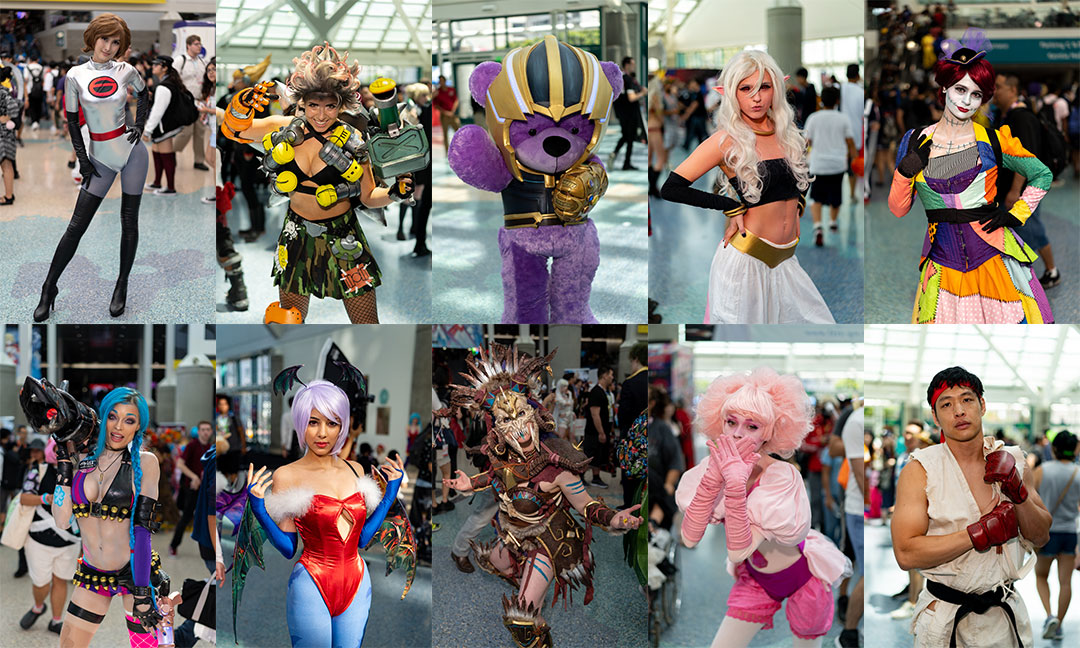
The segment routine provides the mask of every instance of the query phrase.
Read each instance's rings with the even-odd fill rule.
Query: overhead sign
[[[993,48],[991,56],[992,62],[996,65],[1007,64],[1080,63],[1080,39],[1074,38],[1033,38],[1027,39],[1005,38],[994,38],[993,43]]]

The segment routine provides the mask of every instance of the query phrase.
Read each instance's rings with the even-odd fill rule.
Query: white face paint
[[[945,97],[946,108],[953,117],[960,120],[966,120],[972,118],[982,104],[984,99],[983,93],[967,73],[962,79],[946,90]]]

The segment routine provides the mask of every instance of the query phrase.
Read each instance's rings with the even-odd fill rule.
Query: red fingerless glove
[[[1001,502],[990,512],[981,517],[979,521],[968,526],[967,531],[977,552],[987,551],[990,547],[1002,545],[1009,540],[1018,536],[1019,532],[1018,524],[1013,504],[1009,502]]]
[[[1004,450],[998,450],[987,455],[984,479],[985,483],[999,482],[1001,491],[1016,504],[1023,503],[1029,495],[1020,474],[1015,465],[1015,459],[1010,453]]]

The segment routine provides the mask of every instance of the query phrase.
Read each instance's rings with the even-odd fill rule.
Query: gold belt
[[[746,230],[745,236],[737,234],[732,238],[729,244],[737,250],[761,261],[770,267],[774,268],[794,255],[798,239],[788,247],[778,248]]]
[[[569,221],[565,221],[555,214],[542,214],[538,212],[528,213],[510,214],[504,216],[504,228],[509,229],[528,227],[537,228],[541,226],[568,225],[579,225],[585,223],[588,219],[587,217],[576,220]]]

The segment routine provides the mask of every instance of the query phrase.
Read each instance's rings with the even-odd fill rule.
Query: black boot
[[[138,240],[138,216],[142,194],[122,194],[120,217],[121,222],[120,267],[117,281],[109,308],[110,315],[117,318],[124,313],[126,306],[126,298],[129,274],[134,261]]]
[[[104,197],[95,196],[84,190],[79,192],[76,204],[69,224],[56,249],[46,278],[43,284],[41,298],[34,312],[34,321],[40,322],[49,318],[58,290],[56,285],[59,278],[75,253],[81,239]]]
[[[250,307],[242,270],[238,269],[226,271],[226,277],[230,284],[230,287],[226,296],[226,304],[230,310],[239,311],[245,311]]]
[[[657,187],[657,183],[660,172],[650,165],[648,168],[648,195],[657,197],[661,196]]]

